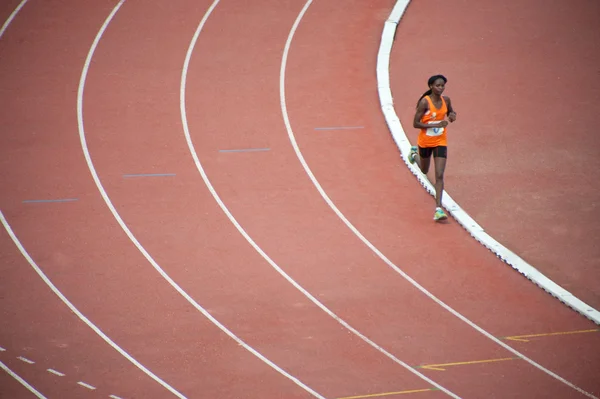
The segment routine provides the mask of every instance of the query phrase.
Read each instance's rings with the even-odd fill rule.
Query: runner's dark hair
[[[429,87],[434,84],[435,80],[442,79],[444,82],[444,84],[447,83],[447,79],[445,76],[441,75],[434,75],[429,78],[427,83]],[[429,89],[421,96],[417,102],[417,107],[421,100],[426,96],[432,95],[432,91],[433,90]]]

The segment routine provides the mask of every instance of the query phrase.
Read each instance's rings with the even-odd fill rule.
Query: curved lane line
[[[550,279],[533,266],[501,244],[492,237],[463,209],[452,198],[448,193],[444,191],[443,205],[458,222],[479,242],[507,264],[563,303],[600,326],[600,311],[587,304]],[[390,75],[389,71],[390,55],[393,44],[397,25],[411,0],[399,0],[385,25],[378,57],[377,69],[378,89],[382,110],[392,136],[401,152],[401,157],[409,169],[417,178],[420,183],[431,195],[435,195],[434,188],[428,180],[420,171],[416,165],[411,165],[406,158],[410,150],[410,142],[394,109],[393,100],[390,85]]]
[[[115,219],[131,241],[158,273],[183,297],[217,327],[244,348],[275,370],[312,395],[320,399],[327,399],[322,396],[282,369],[239,338],[216,319],[175,282],[160,266],[145,249],[129,229],[114,206],[103,186],[94,167],[86,141],[83,118],[83,98],[86,79],[95,50],[105,30],[116,13],[125,0],[121,0],[111,13],[98,33],[89,51],[82,73],[78,91],[77,106],[78,125],[81,144],[87,165],[98,190]],[[196,41],[202,27],[220,0],[213,3],[204,16],[194,37]],[[156,380],[162,382],[166,388],[179,397],[184,397],[161,380]]]
[[[0,368],[4,369],[9,375],[15,379],[33,393],[39,398],[45,399],[45,397],[29,384],[19,376],[13,372],[6,366],[0,361]],[[11,23],[19,12],[23,7],[28,0],[22,0],[19,4],[11,13],[0,29],[0,39],[1,39]],[[0,217],[4,218],[3,217],[0,210]]]
[[[403,277],[415,287],[439,305],[458,318],[494,342],[552,377],[585,395],[591,398],[599,399],[537,363],[498,339],[439,299],[413,279],[392,262],[368,240],[359,231],[344,215],[336,206],[326,193],[308,166],[297,143],[292,129],[287,110],[285,91],[285,77],[287,58],[291,43],[297,24],[296,24],[288,39],[281,67],[280,82],[280,87],[281,105],[283,117],[290,141],[299,160],[305,171],[324,200],[336,214],[353,233],[384,262]],[[408,5],[408,0],[400,0],[396,7],[404,4]],[[397,7],[394,11],[399,12]],[[313,2],[311,0],[307,4]]]
[[[0,368],[2,369],[8,374],[16,380],[22,385],[35,395],[37,398],[42,399],[46,399],[46,397],[38,391],[26,381],[21,377],[15,373],[10,369],[2,362],[0,360]]]
[[[13,20],[19,12],[27,2],[29,0],[22,0],[20,4],[15,8],[8,18],[4,23],[0,29],[0,38],[2,37],[9,26]]]
[[[44,282],[65,305],[81,320],[99,336],[114,349],[147,375],[180,398],[185,399],[185,397],[174,390],[120,347],[105,334],[70,302],[45,274],[29,254],[20,241],[12,229],[2,212],[0,210],[0,221],[15,244],[23,256]]]
[[[202,22],[190,45],[186,59],[182,76],[180,97],[181,101],[181,107],[182,123],[187,143],[196,166],[209,191],[222,210],[238,231],[257,252],[283,277],[311,301],[326,313],[355,335],[396,363],[400,365],[412,373],[454,398],[459,399],[459,397],[434,381],[391,354],[354,328],[328,308],[295,281],[262,250],[243,228],[235,218],[221,199],[209,179],[200,161],[192,141],[187,120],[185,97],[186,89],[187,74],[191,57],[199,34],[203,26]],[[291,30],[284,53],[284,59],[286,58],[287,52],[291,38],[306,11],[313,0],[309,0],[299,14]],[[215,5],[220,1],[216,0]]]
[[[443,201],[443,205],[458,222],[479,242],[491,251],[504,262],[512,267],[520,273],[563,303],[594,322],[600,325],[600,312],[557,284],[531,265],[490,236],[469,214],[456,203],[445,190]],[[402,158],[409,169],[417,178],[420,183],[431,195],[435,195],[434,189],[431,184],[415,165],[411,165],[406,158],[410,150],[410,142],[394,109],[392,95],[389,82],[389,67],[391,48],[393,44],[396,27],[410,0],[400,0],[385,24],[378,60],[377,73],[379,94],[382,110],[392,136],[400,150]]]
[[[0,220],[9,235],[21,253],[42,279],[61,300],[82,320],[108,343],[115,348],[115,344],[73,306],[51,282],[40,269],[29,255],[18,239],[1,211],[0,212]],[[41,399],[47,398],[1,362],[0,367],[4,370],[12,377],[24,386],[37,397]],[[1,39],[10,24],[28,0],[23,0],[13,11],[0,29],[0,37]]]

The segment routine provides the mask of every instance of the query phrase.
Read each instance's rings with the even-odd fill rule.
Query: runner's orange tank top
[[[417,145],[423,148],[428,147],[447,146],[447,136],[446,128],[430,128],[428,129],[421,129],[418,136]],[[421,122],[427,124],[444,120],[448,110],[447,105],[443,97],[442,98],[442,103],[441,108],[437,109],[429,96],[423,97],[427,100],[429,107],[428,111],[421,117]]]

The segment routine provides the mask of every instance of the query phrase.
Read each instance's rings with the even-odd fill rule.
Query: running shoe
[[[409,159],[410,164],[414,164],[416,155],[417,153],[417,146],[411,146],[410,152],[408,156],[408,161]]]
[[[447,220],[447,216],[443,209],[438,207],[435,212],[433,220],[435,221]]]

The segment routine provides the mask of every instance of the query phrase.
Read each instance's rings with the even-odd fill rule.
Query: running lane
[[[391,61],[391,86],[397,112],[412,141],[417,137],[411,126],[415,101],[426,88],[426,81],[431,74],[444,73],[449,80],[447,91],[459,112],[458,122],[451,127],[446,189],[461,206],[491,235],[558,284],[596,309],[600,309],[600,247],[597,243],[600,236],[599,212],[600,200],[600,137],[592,133],[599,102],[600,28],[596,20],[600,13],[600,3],[594,0],[522,1],[456,1],[442,13],[431,13],[437,5],[435,1],[426,0],[411,3],[399,27]]]
[[[396,265],[400,267],[441,299],[497,337],[541,334],[530,342],[506,340],[511,345],[572,382],[598,395],[600,391],[594,371],[600,367],[598,354],[599,336],[594,325],[565,307],[497,260],[455,224],[441,226],[431,223],[433,200],[422,190],[404,166],[382,118],[376,91],[375,61],[383,23],[390,11],[388,2],[372,3],[348,2],[342,11],[333,1],[320,1],[311,6],[292,43],[286,81],[287,102],[291,124],[307,162],[330,197],[357,228]],[[372,304],[379,300],[378,312],[369,312],[370,323],[381,328],[370,336],[379,343],[393,342],[398,349],[413,356],[416,364],[466,363],[443,371],[433,370],[431,375],[460,384],[457,393],[480,398],[493,392],[500,397],[533,397],[533,392],[542,397],[583,397],[578,393],[521,361],[473,362],[509,358],[514,355],[478,334],[472,335],[473,330],[429,307],[429,300],[405,285],[400,276],[378,259],[364,259],[357,272],[351,269],[363,244],[356,240],[354,252],[348,247],[336,251],[334,245],[349,232],[327,232],[322,218],[315,217],[324,251],[353,254],[352,258],[344,261],[330,260],[327,265],[344,264],[345,268],[335,268],[335,278],[346,283],[356,281],[347,291],[354,294],[362,291]],[[413,313],[402,314],[397,310],[401,304],[410,304]],[[581,334],[547,335],[548,333],[581,331]],[[394,285],[393,292],[382,295],[385,285]],[[326,127],[351,128],[356,129],[315,130]],[[415,324],[416,314],[426,319]],[[372,315],[386,315],[389,321]],[[335,21],[327,17],[336,14]],[[353,306],[353,317],[358,308]]]
[[[98,398],[113,395],[121,397],[134,397],[148,395],[157,392],[155,383],[110,347],[61,302],[25,259],[2,227],[0,243],[0,270],[3,277],[0,281],[0,291],[2,295],[2,307],[0,315],[3,327],[0,332],[0,360],[48,397],[81,397]],[[11,396],[1,387],[0,393],[11,398],[27,397],[27,395]],[[92,386],[93,390],[81,384]]]
[[[2,28],[19,5],[21,2],[21,0],[4,0],[0,5],[0,30]],[[2,40],[0,38],[0,43]]]
[[[37,248],[30,253],[58,281],[70,281],[73,287],[81,284],[84,291],[86,279],[81,275],[88,262],[84,250],[79,258],[71,254],[80,250],[68,241],[74,232],[67,220],[74,218],[85,224],[86,217],[73,210],[74,203],[22,203],[28,201],[84,197],[87,191],[78,189],[71,167],[77,163],[74,159],[54,151],[62,145],[56,136],[76,138],[75,96],[79,71],[89,44],[110,7],[92,2],[82,2],[76,6],[29,2],[16,17],[1,40],[0,78],[3,128],[0,145],[1,150],[0,207],[27,248]],[[0,233],[2,312],[2,329],[0,333],[0,346],[6,350],[0,353],[3,362],[44,393],[56,397],[105,397],[111,394],[125,397],[146,396],[165,391],[105,343],[66,307],[33,270],[2,226]],[[81,386],[78,381],[94,386],[94,390]],[[20,397],[31,397],[25,391]]]
[[[43,396],[37,396],[18,380],[18,378],[23,378],[17,375],[13,376],[8,373],[10,371],[0,370],[0,387],[2,387],[2,393],[3,397],[12,398],[18,398],[31,399],[43,397]],[[11,373],[14,373],[14,370],[10,370]],[[37,391],[39,395],[42,394],[38,391]]]
[[[418,391],[422,398],[439,398],[445,395],[349,333],[288,283],[248,244],[227,219],[207,189],[193,162],[184,136],[179,109],[179,87],[186,51],[204,11],[194,7],[195,2],[182,2],[168,5],[126,4],[106,32],[95,55],[85,90],[85,129],[91,155],[107,193],[127,225],[143,246],[172,278],[197,301],[247,343],[295,377],[328,398],[387,392]],[[272,131],[284,132],[278,112],[278,72],[285,39],[302,6],[293,1],[262,1],[244,5],[233,1],[222,1],[210,16],[194,50],[186,88],[187,110],[194,143],[202,161],[237,174],[257,162],[276,160],[278,150],[254,153],[223,153],[218,150],[272,145],[267,141]],[[303,397],[301,391],[282,376],[277,381],[262,367],[244,368],[242,354],[215,368],[213,396],[221,397]],[[250,393],[252,385],[245,376],[261,381],[263,392]],[[288,188],[263,186],[265,195],[272,196]],[[210,350],[218,357],[226,351],[220,345]],[[293,237],[282,237],[278,241],[284,248]],[[236,381],[236,391],[224,383],[230,379]],[[239,203],[244,203],[247,193],[240,189]],[[287,150],[286,141],[278,140],[277,147]],[[258,205],[252,199],[247,205]],[[236,109],[235,117],[228,116]]]
[[[70,4],[31,3],[10,27],[14,38],[4,44],[10,57],[2,58],[8,72],[2,74],[2,85],[5,89],[3,119],[6,129],[1,138],[2,164],[0,208],[30,255],[67,298],[97,326],[141,363],[187,396],[258,398],[272,396],[273,392],[282,392],[291,398],[305,398],[310,396],[264,365],[206,320],[155,272],[115,222],[90,178],[79,142],[76,108],[77,87],[86,56],[98,30],[116,2],[109,4],[90,1]],[[5,302],[9,313],[14,309],[24,313],[8,317],[15,327],[2,332],[9,344],[0,344],[8,350],[1,355],[12,357],[34,347],[26,356],[36,364],[11,362],[56,397],[83,397],[87,388],[70,384],[73,377],[82,376],[82,381],[96,387],[89,395],[109,396],[102,388],[115,386],[111,393],[120,397],[174,397],[167,390],[128,364],[109,346],[100,344],[89,330],[87,338],[78,336],[83,329],[74,318],[61,315],[61,306],[44,288],[7,239],[3,238],[3,255],[12,256],[4,266],[10,270],[6,283],[17,282],[16,287],[5,291],[11,298]],[[58,377],[34,368],[37,364],[66,374],[64,387],[51,387]],[[204,11],[188,7],[189,35]],[[51,200],[78,199],[70,202],[23,203],[24,200]],[[27,313],[47,334],[27,325]],[[169,20],[179,28],[181,12],[175,12]],[[36,294],[30,294],[22,288],[25,281]],[[69,353],[55,346],[70,345]],[[70,367],[78,369],[79,374],[65,371]],[[186,45],[182,42],[181,60]],[[151,8],[156,14],[165,10]]]

